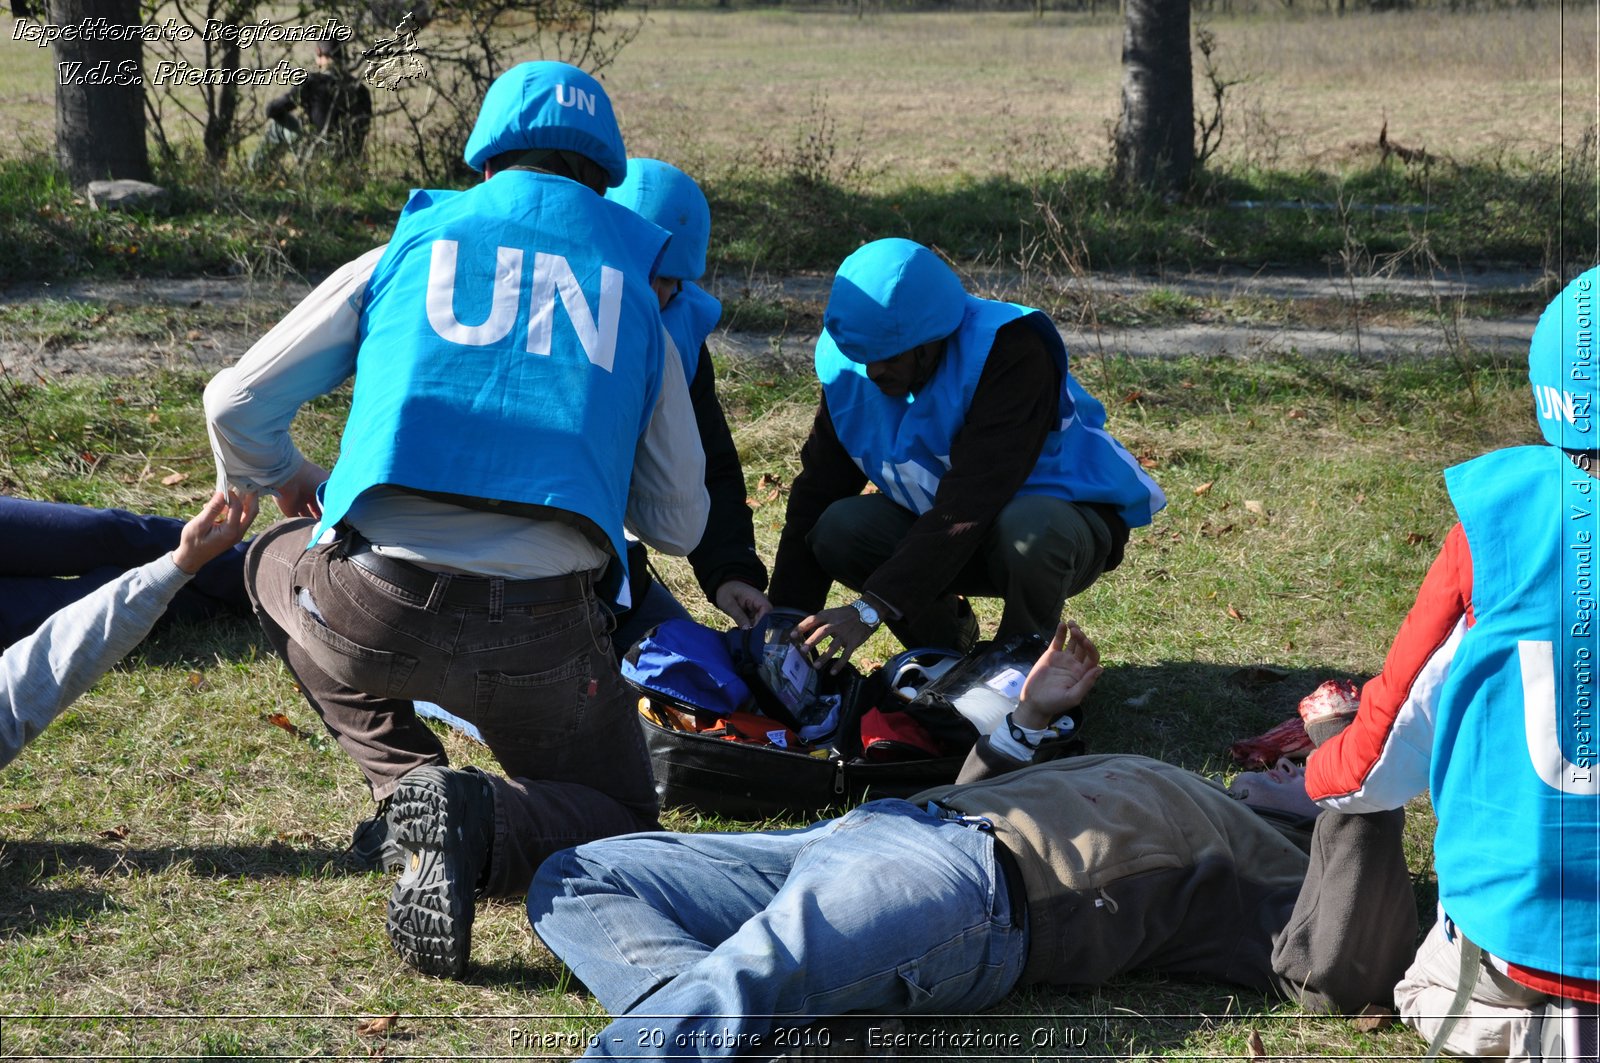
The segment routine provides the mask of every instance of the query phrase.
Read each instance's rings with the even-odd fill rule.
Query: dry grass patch
[[[1118,106],[1121,26],[1114,16],[1055,15],[1037,22],[1027,13],[917,13],[855,17],[832,11],[653,11],[643,31],[605,75],[632,152],[670,159],[698,174],[713,174],[739,163],[771,161],[817,127],[819,107],[832,116],[841,150],[859,155],[864,172],[889,184],[1026,172],[1042,159],[1058,165],[1102,161]],[[1395,140],[1447,155],[1542,152],[1575,140],[1594,119],[1596,32],[1592,19],[1564,18],[1558,7],[1535,10],[1361,14],[1340,18],[1286,15],[1212,18],[1226,72],[1253,79],[1236,91],[1234,134],[1223,153],[1267,165],[1302,166],[1375,141],[1385,114]],[[53,68],[50,50],[11,40],[12,18],[0,19],[0,94],[8,119],[0,148],[39,148],[52,140]],[[271,89],[247,89],[243,106],[258,114]]]

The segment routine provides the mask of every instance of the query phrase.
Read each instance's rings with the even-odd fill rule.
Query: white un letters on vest
[[[561,303],[588,361],[609,373],[613,368],[624,284],[622,271],[601,265],[601,286],[598,314],[591,314],[590,304],[566,258],[535,251],[531,292],[531,309],[525,347],[529,354],[549,356],[551,352],[556,300]],[[440,239],[432,244],[425,308],[430,325],[443,340],[469,346],[488,346],[503,340],[515,325],[520,307],[524,253],[520,248],[497,247],[495,272],[489,312],[482,324],[462,325],[455,312],[458,241]]]
[[[1558,733],[1555,662],[1552,642],[1540,640],[1523,640],[1517,643],[1524,698],[1525,733],[1532,766],[1544,784],[1565,794],[1600,795],[1600,772],[1596,771],[1593,743],[1594,738],[1593,707],[1586,692],[1579,692],[1579,704],[1568,707],[1578,725],[1579,763],[1568,761],[1561,749]]]

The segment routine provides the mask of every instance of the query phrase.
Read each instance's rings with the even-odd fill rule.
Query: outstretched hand
[[[1021,701],[1013,717],[1019,727],[1036,730],[1045,728],[1058,717],[1081,704],[1102,674],[1098,648],[1074,621],[1059,624],[1049,645],[1033,666],[1023,685]]]
[[[822,610],[803,619],[796,624],[789,638],[804,649],[808,655],[813,668],[819,671],[826,669],[833,674],[840,672],[856,650],[868,640],[874,629],[863,622],[854,608],[847,605]]]
[[[764,616],[772,610],[772,606],[766,595],[759,589],[740,580],[730,579],[721,584],[716,591],[713,603],[733,620],[740,629],[749,630]]]
[[[257,514],[257,500],[256,495],[217,491],[197,515],[185,524],[180,533],[180,541],[172,556],[179,569],[191,575],[239,542]]]

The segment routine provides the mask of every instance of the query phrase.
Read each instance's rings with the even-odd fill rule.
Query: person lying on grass
[[[17,641],[0,655],[0,767],[10,762],[68,706],[145,637],[176,595],[203,566],[238,544],[257,513],[255,497],[217,492],[193,519],[184,524],[174,550],[129,571],[46,619],[33,633]]]
[[[186,523],[181,519],[66,503],[0,496],[0,650],[35,631],[44,620],[135,568],[171,553],[180,546]],[[211,559],[171,599],[160,623],[175,621],[202,623],[226,616],[252,618],[252,609],[244,587],[243,568],[246,544],[240,541]]]
[[[527,901],[532,928],[615,1017],[587,1050],[590,1057],[665,1057],[691,1050],[705,1057],[777,1055],[794,1028],[843,1013],[905,1014],[981,1012],[1024,985],[1095,986],[1136,968],[1220,980],[1282,995],[1316,1011],[1352,1013],[1372,1003],[1386,1006],[1414,948],[1418,920],[1402,847],[1403,812],[1316,815],[1306,853],[1304,826],[1261,814],[1208,778],[1131,754],[1059,758],[1054,724],[1085,698],[1101,673],[1096,645],[1075,625],[1061,625],[1026,679],[1020,705],[994,735],[980,739],[956,782],[904,800],[874,800],[836,819],[793,830],[716,834],[646,833],[598,841],[554,854],[539,868]],[[1244,775],[1251,795],[1284,805],[1277,788],[1304,786],[1300,775],[1274,780]],[[830,1027],[832,1047],[842,1052],[869,1028],[848,1022]]]

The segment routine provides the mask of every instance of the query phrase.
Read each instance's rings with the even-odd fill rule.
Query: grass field
[[[815,100],[825,101],[845,147],[860,152],[864,168],[888,185],[954,176],[977,178],[1023,170],[1042,157],[1068,163],[1102,162],[1119,104],[1121,28],[1115,17],[1050,16],[1041,22],[1021,13],[876,16],[859,22],[846,15],[776,12],[727,15],[660,12],[607,75],[627,135],[643,147],[701,170],[769,145],[786,131],[807,129]],[[1373,145],[1386,114],[1393,139],[1457,158],[1495,152],[1532,155],[1574,141],[1595,118],[1595,30],[1593,19],[1543,10],[1471,14],[1361,15],[1343,19],[1264,17],[1213,20],[1224,73],[1251,79],[1239,88],[1240,117],[1249,116],[1232,147],[1237,156],[1265,166],[1348,159],[1352,145]]]
[[[723,275],[829,269],[860,242],[878,235],[908,235],[967,262],[1012,268],[1045,246],[1057,266],[1091,266],[1323,265],[1351,252],[1399,256],[1420,248],[1448,264],[1488,260],[1538,266],[1589,259],[1596,248],[1593,178],[1596,46],[1593,20],[1546,9],[1510,12],[1216,19],[1222,76],[1240,81],[1229,93],[1221,153],[1187,197],[1174,203],[1128,196],[1106,182],[1110,127],[1119,105],[1119,28],[1113,18],[1003,14],[876,15],[859,21],[843,14],[656,12],[606,75],[631,151],[675,161],[701,180],[713,204],[712,270]],[[39,161],[50,148],[50,53],[13,40],[0,20],[0,94],[9,123],[0,134],[0,237],[12,251],[0,265],[0,283],[63,276],[323,272],[387,235],[410,183],[392,120],[378,122],[365,182],[315,170],[254,178],[237,157],[220,168],[187,158],[161,167],[160,178],[176,188],[172,213],[160,219],[94,214]],[[1386,120],[1392,141],[1432,153],[1426,167],[1384,163],[1375,143]],[[1064,223],[1063,247],[1052,244],[1047,215]],[[264,89],[245,98],[252,115],[267,101]]]
[[[576,1032],[597,1029],[598,1009],[561,982],[559,967],[531,938],[520,907],[490,904],[479,918],[471,977],[459,985],[415,976],[390,953],[381,928],[387,880],[355,870],[342,854],[348,828],[369,804],[353,766],[321,733],[283,668],[248,624],[165,631],[105,679],[5,772],[0,825],[0,1013],[13,1015],[0,1031],[6,1056],[87,1052],[304,1058],[383,1050],[392,1058],[513,1054],[512,1029]],[[1125,564],[1069,606],[1104,645],[1112,664],[1093,703],[1088,733],[1094,750],[1145,752],[1203,771],[1224,771],[1227,743],[1279,722],[1321,678],[1371,674],[1450,521],[1437,468],[1531,434],[1520,367],[1490,364],[1378,365],[1337,362],[1094,362],[1078,366],[1085,383],[1109,401],[1113,430],[1147,461],[1173,501],[1154,526],[1136,533]],[[185,514],[210,480],[197,409],[201,378],[185,376],[8,387],[0,487],[21,494]],[[1273,1055],[1329,1054],[1375,1060],[1420,1049],[1402,1030],[1368,1034],[1233,990],[1139,976],[1090,994],[1032,993],[963,1028],[1030,1031],[1042,1024],[1092,1039],[1079,1051],[1123,1056],[1244,1056],[1253,1029]],[[718,366],[757,509],[758,538],[769,557],[784,507],[766,485],[790,480],[815,387],[800,364]],[[343,401],[337,395],[303,411],[298,426],[310,454],[331,458]],[[1420,907],[1432,903],[1426,802],[1411,826]],[[667,577],[699,617],[716,621],[678,562],[666,562]],[[387,1041],[361,1037],[356,1016],[405,1015]],[[1267,663],[1289,673],[1278,683],[1241,685],[1234,672]],[[447,735],[452,758],[483,764],[483,752]],[[879,635],[864,657],[880,660],[895,648]],[[715,825],[674,814],[671,824],[696,830]],[[270,724],[270,713],[286,714],[300,735]]]
[[[890,186],[951,176],[976,178],[1009,173],[1045,157],[1060,163],[1102,162],[1119,103],[1121,28],[1116,16],[1050,15],[1040,22],[1025,13],[887,14],[859,20],[846,13],[767,11],[729,12],[657,10],[604,77],[632,151],[667,158],[698,174],[792,146],[793,137],[811,131],[818,103],[835,117],[841,149],[860,156],[864,172]],[[1212,19],[1224,74],[1250,79],[1237,90],[1243,127],[1230,147],[1255,163],[1297,165],[1330,157],[1342,162],[1353,144],[1371,145],[1387,115],[1394,140],[1451,157],[1540,154],[1575,142],[1596,119],[1596,29],[1592,13],[1548,7],[1536,10],[1365,14],[1338,19],[1283,14]],[[48,145],[53,127],[51,52],[12,39],[13,19],[0,17],[0,94],[8,119],[0,147]]]

